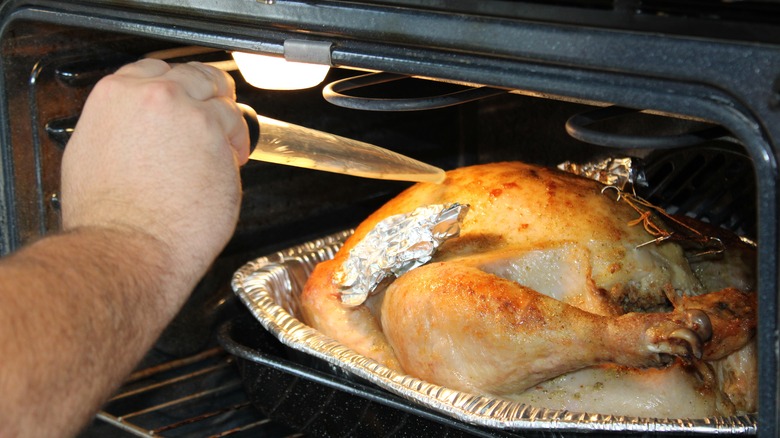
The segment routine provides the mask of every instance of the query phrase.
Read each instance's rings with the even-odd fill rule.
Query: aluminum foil
[[[232,280],[232,287],[235,293],[264,327],[284,344],[293,349],[324,360],[338,370],[363,379],[413,402],[465,423],[513,431],[537,431],[541,433],[592,432],[641,433],[655,435],[667,433],[692,435],[701,434],[738,434],[755,435],[757,431],[757,416],[753,415],[683,419],[649,418],[594,414],[540,408],[504,399],[470,394],[435,385],[408,375],[399,373],[355,352],[302,322],[298,313],[300,294],[309,274],[319,262],[332,258],[352,231],[345,231],[248,262],[235,273]]]
[[[356,245],[350,250],[348,258],[334,274],[334,282],[341,288],[341,302],[348,306],[357,306],[363,303],[382,281],[391,276],[399,276],[428,262],[441,244],[448,239],[459,235],[461,223],[468,211],[468,206],[456,203],[424,206],[408,213],[391,216],[381,221]]]
[[[562,163],[558,165],[559,169],[598,181],[608,186],[614,186],[623,191],[632,192],[631,187],[636,186],[643,187],[647,186],[646,178],[634,159],[627,157],[611,157],[586,163],[575,163],[568,161]]]

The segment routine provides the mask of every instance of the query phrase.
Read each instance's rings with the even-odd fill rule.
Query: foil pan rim
[[[331,258],[353,230],[346,230],[281,251],[274,254],[249,261],[234,273],[231,283],[233,291],[263,327],[288,347],[312,355],[395,394],[418,403],[423,406],[470,424],[508,430],[552,430],[566,432],[655,432],[717,434],[744,434],[755,435],[757,431],[757,417],[753,414],[725,417],[720,416],[692,419],[645,418],[639,417],[582,413],[533,407],[519,402],[461,392],[437,385],[394,371],[375,361],[359,354],[302,322],[293,315],[295,302],[282,303],[283,293],[290,294],[293,288],[288,273],[292,269],[305,269],[307,277],[316,263]]]

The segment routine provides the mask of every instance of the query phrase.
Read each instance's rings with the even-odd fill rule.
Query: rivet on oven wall
[[[61,209],[61,203],[60,199],[59,194],[58,192],[55,192],[50,195],[50,203],[52,207],[55,211],[60,211]]]

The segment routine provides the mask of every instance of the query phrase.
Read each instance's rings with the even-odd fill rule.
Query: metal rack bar
[[[120,393],[111,398],[110,401],[114,401],[129,397],[153,390],[176,384],[192,378],[208,374],[225,368],[231,365],[233,361],[229,359],[224,362],[218,364],[186,375],[173,378],[154,384],[149,385],[141,388]]]
[[[188,396],[179,398],[144,409],[120,416],[120,418],[124,420],[136,417],[161,410],[170,407],[176,406],[203,398],[212,395],[227,391],[228,390],[240,387],[240,381],[236,381],[230,383],[196,393]]]
[[[225,437],[265,427],[272,427],[271,420],[256,411],[241,390],[241,381],[236,370],[232,368],[233,358],[220,348],[212,348],[191,356],[165,362],[139,370],[132,374],[124,386],[96,416],[97,419],[119,430],[138,437],[152,437],[181,436],[181,432],[193,427],[195,436]],[[192,414],[182,418],[169,419],[165,416],[167,412],[187,405],[186,412]],[[150,405],[143,397],[152,391],[161,392],[154,405]],[[217,378],[222,382],[218,385],[198,386],[200,379]],[[130,409],[121,406],[132,403],[136,395],[140,401]],[[169,420],[160,425],[160,418]],[[170,377],[164,373],[174,373]],[[124,409],[128,412],[118,412]]]
[[[223,350],[219,348],[211,348],[190,356],[180,359],[167,362],[154,366],[137,371],[131,374],[125,382],[128,383],[140,380],[160,373],[196,363],[205,359],[225,354]]]
[[[249,406],[249,402],[244,402],[236,405],[232,405],[224,408],[209,412],[177,422],[172,423],[155,429],[153,433],[157,434],[186,425],[195,423],[207,419],[226,413],[244,408]],[[268,423],[271,420],[265,419],[255,423],[262,424]]]

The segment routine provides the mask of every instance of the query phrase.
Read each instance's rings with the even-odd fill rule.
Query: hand
[[[160,60],[146,59],[123,67],[97,84],[89,97],[63,158],[62,175],[63,226],[65,230],[87,227],[111,228],[145,233],[161,243],[159,249],[167,252],[172,268],[196,282],[228,241],[237,221],[240,202],[239,166],[247,161],[249,150],[247,127],[235,102],[234,82],[228,74],[206,65],[193,63],[171,66]]]

